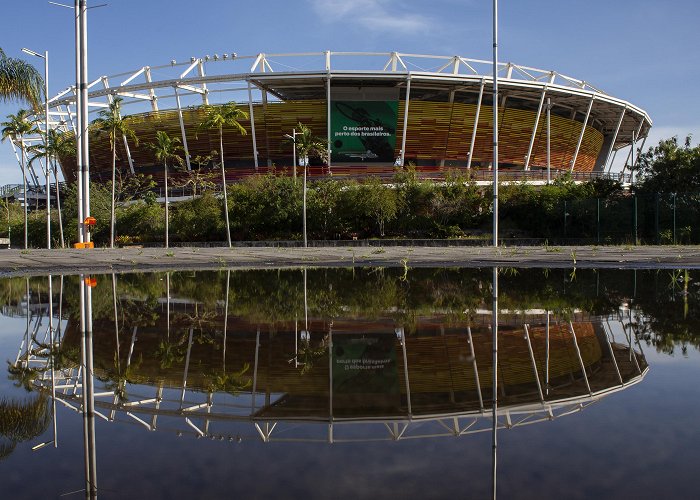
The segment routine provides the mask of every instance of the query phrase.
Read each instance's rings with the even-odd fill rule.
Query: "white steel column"
[[[450,113],[449,118],[448,133],[446,139],[445,146],[445,150],[442,158],[440,162],[440,167],[443,168],[445,164],[449,142],[450,132],[451,134],[451,128],[454,112],[454,103],[455,91],[453,88],[449,93],[448,101],[450,105]]]
[[[208,94],[209,93],[207,88],[206,83],[202,82],[202,89],[203,91],[202,96],[202,100],[204,105],[209,105]],[[197,62],[198,73],[200,77],[205,77],[205,72],[204,67],[202,59],[199,59]]]
[[[525,336],[532,365],[536,381],[541,403],[545,404],[544,403],[544,396],[542,386],[539,377],[536,361],[533,350],[529,332],[529,326],[526,324],[524,324]]]
[[[330,72],[329,70],[326,82],[327,113],[327,138],[328,146],[327,157],[327,161],[329,173],[331,173],[331,144],[332,146],[331,137],[331,85]],[[308,168],[305,165],[304,169]]]
[[[631,169],[634,169],[639,161],[639,157],[643,151],[647,137],[648,137],[648,135],[643,138],[641,146],[639,148],[640,154],[638,154],[634,162],[631,166]]]
[[[258,170],[258,156],[256,136],[255,123],[254,110],[252,96],[252,92],[250,80],[247,80],[248,91],[249,107],[249,115],[251,126],[251,131],[253,147],[254,162],[254,166],[256,171]]]
[[[623,119],[627,110],[627,106],[625,106],[622,111],[618,120],[615,131],[613,135],[608,153],[606,159],[605,165],[607,166],[607,169],[609,172],[612,166],[611,156],[614,150],[615,142],[616,142]]]
[[[186,135],[186,133],[181,105],[181,102],[177,86],[174,86],[174,90],[175,94],[179,120],[184,151],[187,170],[190,171],[191,167],[190,157]],[[133,173],[133,166],[132,171]]]
[[[541,114],[542,108],[544,104],[547,90],[547,86],[545,86],[542,91],[542,92],[535,121],[532,134],[530,140],[526,157],[525,161],[524,170],[529,170],[529,165],[538,127]]]
[[[407,406],[409,419],[413,418],[412,417],[412,405],[411,398],[410,381],[407,360],[406,340],[405,331],[402,327],[401,330],[401,342],[403,360],[404,370],[404,375],[406,390],[407,402]]]
[[[151,86],[149,89],[149,94],[151,102],[152,111],[157,112],[158,110],[157,97],[154,88]],[[144,76],[147,83],[151,84],[152,82],[150,67],[146,67],[144,70]]]
[[[636,140],[638,140],[642,128],[644,123],[643,119],[636,131],[636,134],[633,130],[632,139],[629,152],[624,164],[622,172],[624,173],[629,166],[631,170],[635,163],[635,158],[633,152]],[[630,163],[630,159],[632,160]]]
[[[405,166],[405,155],[407,132],[409,104],[410,100],[411,80],[411,76],[409,71],[407,78],[407,85],[406,89],[405,102],[403,124],[402,144],[401,149],[401,166]]]
[[[477,363],[476,361],[474,348],[473,343],[473,339],[471,329],[471,327],[467,327],[468,340],[470,347],[470,355],[472,359],[472,364],[478,393],[481,412],[485,411],[484,410],[483,398],[481,389]]]
[[[546,156],[547,178],[547,184],[551,184],[551,110],[552,106],[550,98],[547,98],[546,130]]]
[[[468,156],[467,169],[471,168],[473,158],[473,154],[479,119],[483,95],[485,84],[485,80],[483,77],[481,80],[479,95],[477,103],[477,107],[475,117]]]
[[[581,369],[585,382],[589,395],[592,396],[592,392],[588,378],[585,365],[583,360],[579,346],[577,340],[573,325],[573,324],[570,320],[569,325],[569,329],[573,337],[574,345]]]
[[[572,159],[569,172],[573,172],[575,165],[585,133],[587,124],[589,119],[593,104],[595,100],[595,96],[592,96],[588,106],[584,121],[582,125],[582,129],[578,139],[577,145]]]
[[[135,173],[133,159],[131,155],[130,149],[126,135],[122,135],[123,142],[125,149],[131,173],[133,176]],[[103,86],[106,90],[110,88],[108,79],[105,75],[102,79]],[[113,102],[113,95],[109,93],[107,97],[110,104]],[[121,119],[121,112],[120,117]]]

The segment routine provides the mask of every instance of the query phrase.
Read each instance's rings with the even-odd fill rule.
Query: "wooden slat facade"
[[[405,156],[407,162],[414,161],[421,167],[439,166],[444,160],[451,166],[466,166],[477,106],[473,104],[424,101],[410,101]],[[327,137],[327,112],[325,100],[272,102],[253,105],[260,167],[276,164],[280,167],[291,167],[292,147],[286,137],[299,122],[308,125],[315,134],[323,138]],[[181,138],[179,118],[176,109],[132,116],[129,121],[139,140],[139,145],[129,144],[136,171],[161,176],[161,170],[147,144],[154,142],[156,132],[162,130],[175,137]],[[499,163],[517,168],[524,165],[536,117],[536,111],[511,108],[507,105],[500,109]],[[582,125],[577,121],[553,115],[551,119],[551,162],[554,169],[569,170]],[[234,129],[224,129],[223,136],[225,158],[228,170],[239,172],[253,171],[253,146],[250,120],[242,120],[241,124],[247,132],[244,136]],[[206,115],[202,108],[187,108],[182,111],[190,157],[205,156],[219,149],[218,130],[200,130],[199,125]],[[492,107],[481,106],[472,160],[472,167],[488,167],[492,160]],[[111,153],[107,134],[92,133],[90,141],[91,176],[96,180],[107,180],[111,174]],[[591,172],[603,145],[603,133],[588,125],[585,132],[574,171]],[[544,112],[539,121],[530,163],[531,167],[546,166],[546,127]],[[400,156],[405,102],[400,100],[398,108],[396,145],[395,156]],[[65,179],[73,182],[76,167],[74,158],[61,158]],[[129,168],[122,141],[118,145],[118,168],[125,173]],[[352,167],[353,169],[372,168],[372,163]],[[248,110],[247,105],[241,104],[242,109]]]

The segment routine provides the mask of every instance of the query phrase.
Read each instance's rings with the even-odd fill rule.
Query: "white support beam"
[[[149,89],[149,98],[151,101],[152,111],[157,112],[158,110],[157,97],[155,93],[154,87],[151,86]],[[147,83],[151,84],[152,82],[151,71],[150,67],[145,67],[144,75]],[[133,96],[136,97],[138,96]]]
[[[633,151],[636,146],[636,139],[637,141],[644,123],[642,119],[639,126],[636,131],[636,134],[633,130],[630,145],[630,149],[627,157],[624,164],[622,171],[624,173],[628,167],[631,169],[635,166],[636,160]],[[633,161],[630,163],[630,159]]]
[[[479,95],[477,103],[477,107],[476,111],[474,124],[471,138],[469,151],[468,154],[467,169],[470,169],[472,164],[474,147],[476,138],[481,107],[482,103],[483,95],[485,84],[485,80],[483,77],[481,80]]]
[[[194,93],[201,94],[205,94],[204,90],[200,88],[185,84],[179,84],[175,87],[177,88],[188,91]]]
[[[459,60],[460,58],[461,63],[465,66],[474,74],[479,74],[479,72],[464,58],[460,57]]]
[[[622,111],[619,118],[613,135],[605,164],[607,167],[608,172],[612,166],[611,156],[614,150],[614,148],[621,126],[624,117],[627,110],[627,106],[625,106]]]
[[[529,170],[529,166],[538,128],[542,110],[544,104],[547,91],[547,86],[545,86],[542,91],[540,99],[533,129],[529,143],[528,149],[525,160],[524,170]]]
[[[329,70],[326,82],[327,113],[327,145],[328,143],[327,160],[329,175],[331,172],[331,156],[332,154],[331,149],[332,145],[331,138],[331,79],[330,72]]]
[[[203,92],[202,97],[202,101],[205,106],[209,104],[208,96],[208,92],[206,83],[202,82],[201,85]],[[198,73],[200,77],[205,77],[205,72],[203,60],[199,58],[197,67],[198,69]]]
[[[66,103],[66,109],[68,114],[69,120],[71,126],[71,130],[75,133],[76,133],[75,114],[71,111],[70,105]]]
[[[120,83],[120,87],[126,85],[144,73],[147,69],[147,67],[142,67],[141,69],[137,71],[128,78]],[[105,78],[107,77],[102,77]]]
[[[191,172],[191,166],[190,155],[189,151],[188,146],[184,121],[182,110],[180,97],[178,91],[177,85],[174,89],[176,100],[177,107],[178,111],[178,115],[180,127],[184,153],[185,153],[185,159],[187,170]]]
[[[193,59],[191,62],[190,66],[186,67],[188,68],[179,75],[180,80],[184,78],[194,70],[200,64],[201,60],[199,59]]]
[[[513,69],[514,65],[511,63],[507,63],[506,66],[507,70],[506,71],[506,77],[507,79],[511,79],[512,77]]]
[[[589,395],[592,396],[592,392],[587,373],[585,365],[582,357],[573,325],[573,322],[569,321],[569,329],[572,336],[575,349],[579,362],[581,370]]]
[[[146,94],[141,94],[122,91],[118,91],[114,93],[122,97],[127,97],[135,99],[143,100],[152,102],[152,108],[154,105],[157,109],[157,104],[154,99],[154,95]],[[149,91],[154,93],[154,90]],[[158,111],[155,108],[154,111]]]
[[[130,149],[126,135],[122,135],[122,138],[126,153],[131,174],[134,175],[135,173],[133,159],[131,155]],[[105,89],[109,89],[109,82],[108,77],[104,76],[106,77],[102,77],[102,82]],[[108,96],[108,100],[110,104],[113,102],[113,97],[110,93]]]
[[[407,135],[408,117],[409,106],[410,100],[411,80],[411,76],[410,71],[407,77],[405,101],[404,114],[403,121],[402,142],[400,154],[401,166],[405,166],[405,152]]]
[[[642,139],[642,143],[638,150],[642,153],[643,153],[643,148],[644,150],[645,143],[648,137],[648,135]],[[633,164],[632,163],[632,168],[635,168],[637,165],[639,161],[639,158],[640,154],[638,154]]]
[[[577,144],[571,163],[569,172],[573,172],[575,167],[576,162],[580,149],[585,133],[594,101],[595,101],[595,96],[592,96],[588,106],[584,120],[582,126],[581,132],[578,139]]]
[[[256,71],[257,69],[264,57],[264,53],[259,53],[256,58],[251,67],[250,70],[251,73]]]
[[[259,166],[258,161],[258,155],[256,135],[254,109],[252,95],[252,90],[250,80],[248,80],[248,91],[249,111],[249,115],[251,126],[252,144],[253,148],[254,164],[255,169],[257,172]],[[292,167],[296,170],[296,164]]]
[[[530,337],[529,328],[529,324],[524,324],[525,336],[530,357],[533,371],[535,378],[539,396],[542,404],[545,402],[544,395],[541,382],[539,376],[537,365]]]

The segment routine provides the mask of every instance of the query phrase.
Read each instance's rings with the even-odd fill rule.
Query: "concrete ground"
[[[180,248],[131,248],[79,250],[73,249],[0,250],[0,277],[55,274],[98,273],[230,268],[237,269],[308,267],[482,267],[625,268],[700,269],[700,246],[621,246],[499,247],[412,247],[388,246],[384,247],[328,247],[298,248],[262,247],[207,248],[184,247]]]

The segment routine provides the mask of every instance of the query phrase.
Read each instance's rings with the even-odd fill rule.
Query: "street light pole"
[[[51,248],[51,236],[50,213],[50,158],[48,153],[49,149],[49,91],[48,87],[49,71],[49,60],[48,51],[45,51],[43,55],[26,48],[22,48],[22,52],[38,57],[44,60],[44,66],[45,72],[44,80],[45,104],[44,108],[45,114],[45,132],[44,141],[45,153],[46,205],[47,250]]]
[[[80,57],[80,80],[79,84],[80,100],[81,104],[80,109],[81,121],[80,119],[82,141],[81,142],[81,155],[83,199],[83,219],[79,221],[83,232],[83,242],[90,242],[90,235],[87,227],[83,221],[90,216],[90,198],[89,175],[89,134],[88,129],[89,122],[88,113],[87,52],[87,0],[79,0],[79,21],[80,49],[79,53]]]
[[[492,105],[493,109],[493,246],[498,248],[498,210],[499,206],[498,193],[498,108],[499,104],[498,93],[498,0],[493,0],[493,101]]]
[[[296,175],[297,177],[296,168],[297,164],[296,157],[296,131],[294,127],[292,136],[293,144],[293,177],[296,183]]]
[[[304,170],[303,173],[303,208],[302,206],[303,214],[303,239],[304,249],[308,246],[307,242],[306,217],[307,172],[308,157],[300,158]],[[286,137],[292,140],[293,144],[293,159],[294,165],[293,176],[296,182],[297,151],[296,148],[296,135],[302,135],[301,133],[297,133],[294,127],[292,134],[293,135],[285,134]]]
[[[296,153],[297,153],[296,148],[296,136],[301,134],[296,132],[296,130],[294,127],[292,134],[293,135],[287,134],[284,136],[292,140],[293,144],[293,178],[296,183],[296,176],[297,178],[296,169],[297,164]]]
[[[303,162],[304,173],[303,174],[303,238],[304,248],[308,248],[307,237],[307,218],[306,209],[307,187],[307,175],[308,157],[304,157]]]

